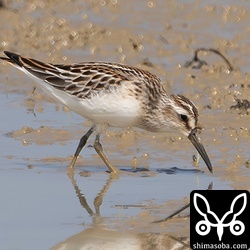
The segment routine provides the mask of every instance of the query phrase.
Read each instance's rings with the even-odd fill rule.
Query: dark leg
[[[69,166],[69,168],[73,168],[77,159],[77,158],[79,155],[82,149],[85,145],[86,144],[88,139],[95,130],[95,125],[93,125],[88,131],[80,140],[79,144],[77,148],[73,158]]]
[[[114,166],[111,165],[111,164],[105,155],[103,151],[102,144],[101,146],[100,139],[100,134],[97,134],[96,137],[94,145],[94,147],[96,151],[100,157],[104,162],[109,169],[111,173],[117,174],[119,170]]]

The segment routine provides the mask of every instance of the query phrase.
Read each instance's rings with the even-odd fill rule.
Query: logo
[[[231,190],[202,190],[191,192],[190,199],[190,245],[192,249],[208,249],[221,248],[225,246],[233,249],[236,244],[239,248],[237,249],[248,249],[250,246],[250,237],[249,239],[250,231],[250,205],[249,192],[247,191]]]

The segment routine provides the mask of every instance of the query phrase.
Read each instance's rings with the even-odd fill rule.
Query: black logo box
[[[233,247],[234,244],[239,244],[243,247],[238,249],[248,249],[250,246],[250,196],[248,191],[242,190],[197,190],[191,192],[190,197],[190,247],[193,249],[209,249],[222,247],[222,245],[229,247]],[[234,220],[235,222],[232,228],[230,230],[230,226],[222,226],[223,230],[221,240],[219,240],[218,234],[216,226],[211,226],[211,223],[218,224],[218,223],[213,214],[207,212],[207,205],[200,195],[202,195],[209,204],[210,211],[216,214],[220,221],[231,208],[233,212],[228,214],[221,223],[228,224]],[[210,229],[206,235],[200,235],[196,230],[196,226],[200,225],[198,229],[202,230],[198,232],[206,231],[206,225],[199,221],[206,221],[208,226]],[[231,233],[234,232],[240,231],[243,222],[244,232],[238,236]],[[245,209],[234,219],[235,214],[239,213],[244,205],[244,197],[246,197]],[[197,205],[201,212],[207,215],[206,220],[196,209]],[[242,195],[234,203],[234,205],[231,204],[238,195]],[[194,197],[196,197],[196,208],[194,204]]]

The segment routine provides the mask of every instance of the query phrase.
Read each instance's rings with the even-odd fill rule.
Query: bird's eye
[[[180,117],[181,120],[185,122],[188,120],[188,116],[183,114],[181,114]]]

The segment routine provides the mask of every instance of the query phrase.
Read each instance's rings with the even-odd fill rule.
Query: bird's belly
[[[134,98],[130,96],[122,96],[118,94],[103,94],[97,95],[89,99],[85,99],[80,102],[81,109],[76,112],[98,124],[99,123],[105,123],[112,127],[129,127],[136,126],[140,115],[140,106],[138,101]]]
[[[55,99],[63,104],[73,111],[97,124],[105,123],[112,127],[129,127],[136,126],[140,115],[140,105],[139,101],[135,98],[126,94],[122,94],[118,92],[104,93],[94,95],[90,98],[86,99],[78,98],[60,90],[58,90],[48,85],[44,85],[42,89],[49,94]]]

